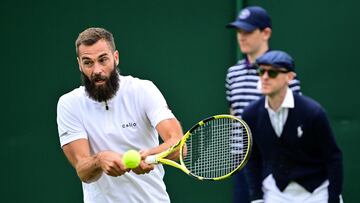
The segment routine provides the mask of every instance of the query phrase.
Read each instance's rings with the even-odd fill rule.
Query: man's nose
[[[94,72],[95,74],[99,74],[102,73],[103,69],[104,68],[100,65],[102,64],[100,64],[96,62],[95,61],[94,68]]]

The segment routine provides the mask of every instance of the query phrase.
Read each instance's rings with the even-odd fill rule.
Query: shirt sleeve
[[[151,123],[152,127],[156,127],[157,124],[163,120],[171,118],[175,118],[175,117],[172,112],[168,106],[166,101],[164,97],[158,88],[150,81],[145,81],[144,84],[144,88],[143,86],[144,91],[142,92],[140,102],[143,102],[146,114]]]
[[[289,88],[295,93],[302,94],[301,91],[301,87],[300,83],[301,84],[299,79],[297,75],[293,80],[291,80],[289,84]]]
[[[80,118],[79,119],[80,115],[78,112],[78,108],[76,108],[76,104],[75,103],[70,101],[68,97],[64,97],[64,96],[59,99],[59,101],[57,107],[57,117],[58,131],[60,140],[60,144],[62,148],[64,145],[76,140],[84,138],[87,139],[87,135]]]
[[[230,98],[231,100],[231,95],[230,82],[229,73],[226,74],[225,83],[225,87],[226,99],[230,108],[231,105],[231,102]]]

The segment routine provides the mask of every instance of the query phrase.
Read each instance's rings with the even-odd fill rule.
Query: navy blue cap
[[[262,30],[268,27],[272,29],[272,25],[270,17],[267,12],[263,8],[256,6],[251,6],[245,8],[240,11],[238,16],[234,22],[228,24],[227,27],[230,28],[235,28],[244,30],[248,32],[252,32],[254,30],[258,28]]]
[[[257,66],[262,65],[269,65],[273,67],[274,68],[284,68],[288,70],[288,71],[292,71],[295,72],[295,66],[293,58],[290,55],[283,51],[277,50],[272,50],[268,52],[256,59],[255,63]]]

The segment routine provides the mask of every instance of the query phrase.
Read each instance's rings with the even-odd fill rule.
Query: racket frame
[[[149,164],[156,164],[160,163],[172,166],[181,170],[187,174],[199,180],[215,180],[213,181],[224,179],[230,177],[234,173],[244,167],[249,159],[251,151],[252,142],[252,138],[250,129],[246,123],[242,120],[234,116],[225,114],[220,114],[222,115],[217,115],[209,117],[199,122],[193,126],[187,131],[179,142],[171,147],[167,150],[161,153],[155,155],[151,155],[146,158],[145,162]],[[191,136],[193,131],[199,127],[204,125],[209,121],[217,119],[221,119],[222,118],[227,118],[234,119],[241,123],[243,127],[244,127],[246,131],[246,135],[248,136],[248,143],[245,155],[245,158],[241,162],[234,170],[227,174],[219,177],[213,178],[207,178],[199,176],[190,172],[186,167],[184,163],[183,153],[184,145],[186,144],[186,140]],[[178,162],[164,158],[179,149],[179,159],[180,165]]]

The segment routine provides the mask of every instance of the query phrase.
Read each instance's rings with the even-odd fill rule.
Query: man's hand
[[[141,161],[138,167],[131,170],[135,173],[140,175],[141,174],[145,174],[150,172],[150,171],[154,169],[154,165],[150,165],[144,162],[145,158],[149,155],[151,154],[149,154],[150,152],[148,151],[140,151],[141,159]]]
[[[122,155],[118,153],[111,151],[102,151],[97,154],[98,163],[99,163],[102,170],[102,171],[108,175],[116,177],[116,176],[120,176],[129,171],[130,171],[130,169],[126,169],[125,165],[123,163],[122,159]]]

